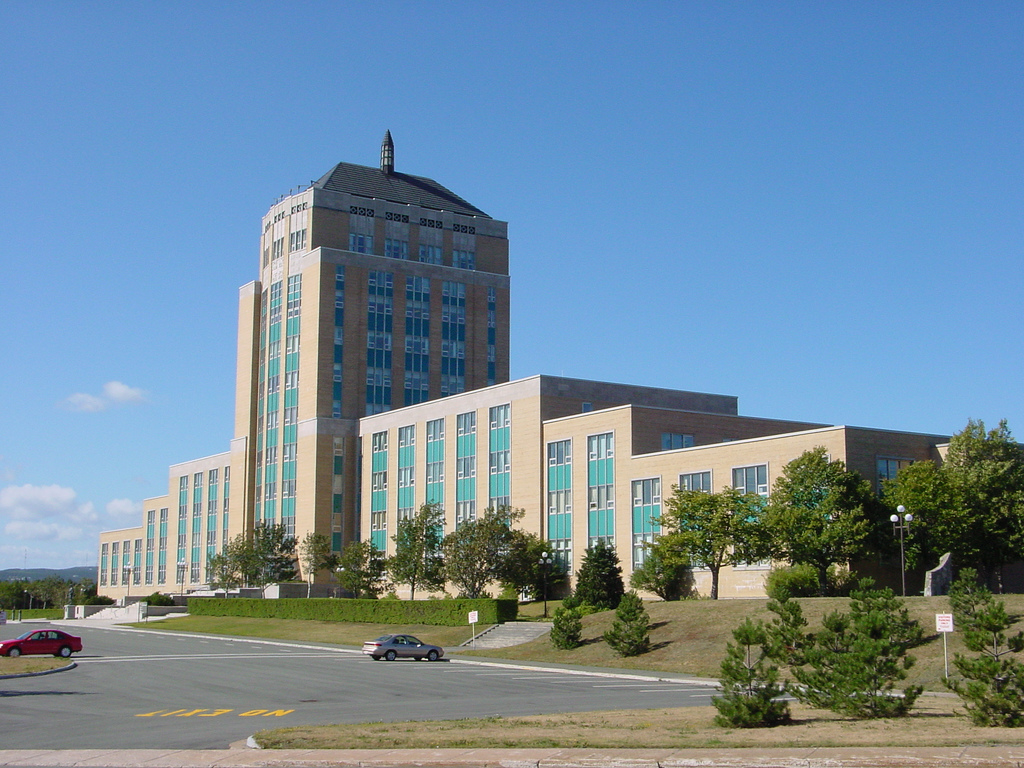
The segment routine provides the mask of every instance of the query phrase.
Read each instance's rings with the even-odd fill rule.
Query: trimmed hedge
[[[388,624],[416,624],[450,626],[460,626],[468,624],[468,612],[476,610],[479,615],[478,624],[492,624],[515,620],[518,612],[518,601],[509,599],[457,599],[423,600],[304,598],[263,599],[243,598],[204,598],[188,598],[188,613],[195,615],[252,617]]]

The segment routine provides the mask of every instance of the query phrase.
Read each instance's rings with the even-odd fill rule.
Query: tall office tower
[[[263,219],[258,279],[240,290],[235,436],[231,448],[232,535],[261,522],[284,524],[300,541],[309,530],[330,534],[335,551],[358,536],[358,418],[509,380],[509,289],[507,223],[494,219],[433,180],[396,171],[393,139],[388,131],[382,144],[380,168],[339,163],[309,187],[276,202]]]

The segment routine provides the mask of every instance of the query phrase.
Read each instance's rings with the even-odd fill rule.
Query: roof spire
[[[394,144],[389,130],[387,130],[381,145],[381,159],[380,168],[383,173],[390,174],[394,172]]]

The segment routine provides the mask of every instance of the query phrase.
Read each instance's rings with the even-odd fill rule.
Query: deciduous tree
[[[386,578],[386,561],[383,555],[370,541],[354,541],[346,545],[338,559],[338,567],[337,576],[340,586],[352,594],[353,598],[377,598],[389,588]]]
[[[659,556],[670,562],[708,569],[712,578],[710,598],[718,599],[720,570],[727,565],[735,565],[760,559],[765,553],[760,521],[764,505],[764,499],[756,494],[741,492],[729,486],[715,494],[678,488],[667,501],[661,517],[663,532],[656,544]]]
[[[866,552],[873,527],[881,524],[885,512],[868,484],[858,473],[847,469],[842,460],[830,461],[823,447],[818,447],[805,453],[788,463],[774,485],[763,519],[771,556],[795,564],[806,563],[816,567],[818,574],[819,594],[824,595],[827,588],[827,574],[830,564],[845,564]]]
[[[410,599],[414,599],[417,587],[430,591],[442,590],[444,585],[443,561],[441,547],[443,536],[444,514],[440,504],[432,503],[423,503],[412,517],[399,521],[396,533],[392,538],[395,545],[395,552],[387,561],[387,573],[396,584],[407,584],[410,588]]]
[[[331,542],[329,537],[322,532],[308,531],[298,546],[298,557],[302,572],[307,582],[307,598],[311,593],[311,587],[317,571],[327,569],[332,569],[337,559],[331,550]]]
[[[475,598],[482,596],[490,584],[500,581],[515,569],[509,568],[509,554],[518,547],[513,543],[522,538],[522,533],[512,529],[513,524],[524,516],[524,511],[502,506],[497,508],[489,508],[478,518],[464,522],[445,537],[443,544],[445,577],[466,597]]]

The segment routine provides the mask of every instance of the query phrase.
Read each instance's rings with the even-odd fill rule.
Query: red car
[[[74,652],[82,651],[82,639],[59,630],[46,629],[44,630],[33,630],[25,633],[14,639],[0,641],[0,655],[11,657],[32,654],[50,655],[67,658]]]

